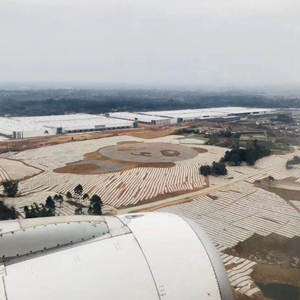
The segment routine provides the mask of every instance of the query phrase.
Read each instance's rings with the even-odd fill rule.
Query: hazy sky
[[[0,82],[92,82],[116,84],[167,85],[208,85],[219,86],[228,85],[241,86],[295,84],[300,84],[300,0],[294,0],[114,0],[0,0]]]

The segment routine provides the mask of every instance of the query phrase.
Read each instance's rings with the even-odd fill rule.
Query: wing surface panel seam
[[[221,300],[223,299],[222,294],[222,293],[218,278],[213,262],[204,244],[197,233],[195,231],[191,225],[183,218],[180,215],[179,217],[184,220],[193,231],[194,233],[197,237],[201,243],[207,255],[207,257],[208,257],[212,267],[215,277],[217,283],[220,296],[220,298]]]
[[[151,268],[149,263],[141,246],[139,242],[135,236],[133,232],[132,233],[132,234],[138,245],[142,253],[147,264],[153,280],[158,296],[158,299],[162,300],[161,299],[158,288],[157,284],[155,280],[154,275]]]
[[[5,299],[8,300],[6,288],[5,283],[4,277],[2,277],[3,287],[4,291]]]

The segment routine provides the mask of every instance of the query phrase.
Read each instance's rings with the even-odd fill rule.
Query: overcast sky
[[[0,0],[0,82],[70,82],[111,84],[160,85],[228,86],[283,85],[300,85],[300,0],[131,0]]]

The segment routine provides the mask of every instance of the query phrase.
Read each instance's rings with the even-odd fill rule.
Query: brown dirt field
[[[120,172],[130,170],[138,167],[159,168],[170,168],[175,166],[175,163],[171,162],[145,163],[132,162],[122,161],[114,159],[101,155],[98,149],[97,151],[85,154],[84,157],[84,161],[93,161],[97,160],[104,161],[119,163],[123,164],[125,167],[121,170],[117,171]],[[90,172],[100,168],[100,165],[90,164],[84,164],[80,165],[77,161],[64,167],[53,170],[54,172],[59,173],[81,174],[82,175],[96,175],[99,173],[92,173]],[[104,172],[100,174],[102,174],[115,172],[113,171],[111,172]]]
[[[276,194],[282,198],[288,200],[296,200],[300,201],[300,192],[298,191],[284,189],[276,188],[272,188],[272,192]]]
[[[267,264],[259,263],[253,267],[254,271],[251,273],[251,277],[253,278],[255,282],[259,282],[265,284],[275,282],[279,283],[292,285],[300,287],[300,269],[293,269],[283,268],[279,266]]]
[[[59,168],[54,170],[54,172],[59,173],[63,173],[82,174],[94,174],[89,172],[102,168],[98,165],[92,164],[80,164],[72,165],[72,164],[65,167]]]
[[[203,148],[201,148],[193,147],[192,149],[196,151],[201,154],[201,153],[205,153],[209,151],[208,150]]]
[[[132,144],[137,144],[142,143],[144,142],[134,141],[121,141],[123,142],[118,142],[117,145],[121,145]]]
[[[144,128],[141,126],[137,129],[128,129],[120,130],[106,131],[92,132],[63,135],[58,135],[46,137],[40,137],[28,139],[20,140],[12,140],[4,141],[0,142],[0,153],[11,151],[22,151],[30,149],[34,149],[54,145],[61,144],[78,141],[90,140],[97,139],[114,136],[130,135],[136,137],[140,137],[144,138],[149,139],[166,136],[170,134],[173,134],[176,130],[171,127],[167,129],[163,130],[160,129],[155,126],[148,126]]]
[[[277,265],[283,268],[288,268],[293,269],[297,268],[300,269],[300,237],[294,236],[293,238],[289,238],[276,234],[271,234],[267,236],[262,236],[255,233],[249,238],[242,242],[238,243],[235,247],[224,250],[224,253],[231,255],[240,257],[261,263],[268,263],[273,265]]]
[[[159,129],[154,131],[155,130],[147,130],[143,131],[135,132],[130,133],[129,135],[140,138],[148,139],[152,139],[162,137],[169,135],[170,135],[176,132],[177,131],[171,128],[170,129],[160,130]]]
[[[47,137],[27,139],[25,140],[11,140],[3,142],[0,142],[0,154],[8,151],[22,151],[30,149],[34,149],[49,146],[67,143],[70,142],[87,140],[98,139],[111,136],[118,135],[116,132],[109,132],[101,132],[87,133],[72,135],[60,135]]]
[[[271,182],[266,178],[262,179],[259,183],[256,184],[256,186],[263,189],[276,194],[282,198],[286,200],[299,200],[300,202],[300,194],[299,190],[288,189],[289,184],[291,186],[295,184],[300,186],[300,184],[296,182],[294,182],[298,179],[294,177],[290,177],[279,181]],[[277,189],[276,184],[281,183],[286,184],[287,188],[278,188]]]
[[[233,296],[234,300],[273,300],[268,298],[267,298],[262,295],[262,293],[256,293],[250,297],[247,296],[237,292],[232,288],[233,294]]]
[[[161,162],[157,163],[138,163],[138,167],[145,167],[162,168],[169,168],[175,166],[175,163],[171,162],[167,162],[163,163],[164,162]]]
[[[162,150],[160,151],[162,154],[163,155],[167,157],[171,157],[178,156],[180,155],[180,152],[175,150]]]

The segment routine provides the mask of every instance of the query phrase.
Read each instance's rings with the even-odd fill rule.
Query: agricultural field
[[[162,212],[169,212],[183,215],[193,219],[203,227],[216,244],[228,273],[229,279],[236,292],[259,299],[265,299],[260,288],[273,281],[290,286],[294,286],[296,290],[300,288],[300,281],[294,280],[294,273],[300,274],[299,254],[300,236],[300,201],[290,201],[282,198],[276,194],[257,187],[250,183],[243,181],[210,194],[205,195],[183,204],[167,206],[156,210]],[[255,268],[264,270],[272,265],[272,273],[267,276],[262,272],[256,272]],[[289,249],[288,254],[282,250],[283,240],[286,244],[285,248]],[[257,244],[257,248],[252,249],[251,245]],[[257,236],[262,238],[257,241]],[[268,277],[269,283],[265,278]],[[272,241],[267,243],[268,239]]]
[[[80,183],[83,187],[85,192],[91,195],[96,194],[101,195],[104,204],[112,206],[116,208],[130,206],[147,201],[151,201],[157,197],[166,197],[180,193],[202,189],[206,187],[208,183],[204,176],[200,175],[198,170],[201,163],[210,163],[214,160],[219,160],[224,153],[225,149],[204,146],[195,144],[179,145],[178,136],[170,136],[149,140],[127,136],[119,136],[87,141],[69,143],[20,152],[6,160],[13,165],[16,161],[32,167],[36,170],[41,170],[39,174],[20,182],[19,189],[23,196],[44,192],[65,194]],[[121,161],[122,154],[126,158]]]
[[[300,282],[291,280],[298,269],[297,257],[287,265],[286,256],[277,255],[278,250],[276,245],[282,243],[282,238],[288,244],[298,245],[295,239],[300,238],[300,199],[299,195],[300,177],[300,168],[296,165],[288,171],[285,166],[286,161],[300,154],[300,149],[296,148],[290,153],[266,157],[257,161],[254,167],[245,164],[237,167],[228,166],[228,175],[220,177],[214,176],[205,177],[199,174],[199,166],[221,160],[227,148],[203,145],[203,141],[178,135],[158,136],[151,138],[130,135],[110,136],[92,140],[76,141],[19,152],[0,159],[0,169],[1,181],[18,178],[21,197],[5,199],[6,204],[15,206],[21,217],[24,217],[23,207],[35,203],[44,203],[47,197],[57,194],[65,195],[79,184],[83,186],[84,193],[100,195],[103,201],[105,213],[126,213],[132,211],[151,211],[170,212],[187,216],[193,219],[203,227],[214,242],[222,258],[237,299],[239,295],[251,299],[266,299],[263,293],[270,283],[263,277],[264,272],[273,272],[269,277],[283,284],[300,287]],[[65,201],[55,209],[57,215],[74,214],[74,205],[69,201]],[[256,248],[247,246],[259,240],[265,251],[260,253]],[[267,242],[270,238],[276,249],[271,248]],[[278,269],[284,267],[285,278]],[[273,253],[270,257],[266,255],[268,249]]]
[[[30,177],[35,175],[41,173],[41,170],[35,167],[30,166],[20,161],[10,159],[0,158],[0,179],[1,181],[10,180],[18,180]]]

